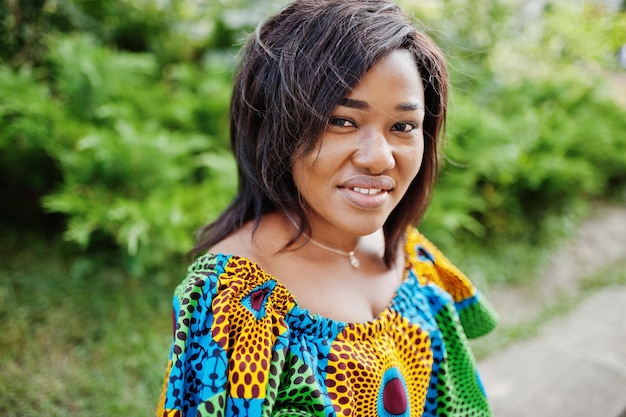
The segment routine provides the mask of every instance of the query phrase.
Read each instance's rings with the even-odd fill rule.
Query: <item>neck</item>
[[[299,217],[293,214],[289,214],[285,216],[287,221],[294,229],[298,231],[302,230],[302,236],[307,240],[311,239],[320,244],[342,251],[348,252],[360,245],[361,236],[350,234],[343,231],[332,224],[322,221],[315,217],[305,216],[309,226],[309,233],[305,232],[305,227],[302,226],[306,223],[301,223]]]
[[[310,243],[327,252],[336,255],[340,256],[347,257],[352,267],[357,268],[361,265],[356,255],[358,248],[359,243],[358,240],[350,250],[346,250],[336,247],[331,244],[324,243],[312,238],[309,234],[303,233],[303,237],[306,239],[307,243]],[[295,220],[290,216],[286,217],[296,230],[300,230],[300,229]]]

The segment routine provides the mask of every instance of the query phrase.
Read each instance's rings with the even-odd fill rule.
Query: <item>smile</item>
[[[337,187],[341,194],[354,206],[360,209],[364,209],[368,210],[381,208],[390,200],[390,194],[395,187],[395,182],[391,177],[385,176],[376,176],[358,175],[350,178],[345,181]]]
[[[348,201],[354,206],[360,209],[368,210],[381,208],[383,206],[389,201],[389,191],[384,189],[375,188],[352,187],[348,188],[339,187],[338,189],[346,199]]]
[[[353,187],[352,190],[359,193],[366,195],[372,195],[380,193],[382,190],[383,189],[369,188]]]

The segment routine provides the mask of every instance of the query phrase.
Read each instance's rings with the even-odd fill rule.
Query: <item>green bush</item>
[[[53,87],[70,120],[81,123],[81,133],[63,146],[47,149],[61,168],[64,184],[43,200],[47,209],[65,214],[68,218],[66,237],[86,248],[93,233],[108,235],[134,260],[139,271],[158,262],[164,255],[186,252],[193,242],[193,230],[217,214],[228,203],[235,185],[235,172],[231,157],[225,153],[229,74],[220,68],[170,64],[167,83],[162,81],[156,63],[150,55],[115,53],[97,44],[89,37],[66,37],[51,43],[50,58],[54,74]],[[195,81],[195,88],[186,85],[192,77]]]
[[[54,160],[45,150],[56,136],[62,111],[53,104],[50,93],[45,84],[41,83],[36,69],[25,65],[17,71],[0,66],[0,142],[0,190],[5,197],[0,205],[0,227],[5,234],[7,229],[19,230],[48,228],[59,221],[50,222],[42,213],[39,197],[62,182],[62,177],[59,169]]]
[[[230,200],[236,187],[234,162],[228,151],[228,108],[234,59],[233,47],[250,21],[234,21],[227,16],[235,4],[210,3],[205,7],[189,2],[176,2],[166,5],[126,1],[107,3],[76,0],[71,2],[53,3],[14,4],[0,12],[0,22],[9,32],[0,32],[0,43],[5,46],[0,57],[4,63],[0,68],[0,189],[13,197],[1,209],[3,229],[33,225],[34,217],[51,220],[43,211],[63,214],[52,217],[57,229],[61,218],[65,238],[85,250],[117,249],[118,258],[136,275],[158,266],[173,256],[179,258],[192,247],[195,229],[216,216]],[[19,24],[25,31],[15,31]],[[236,7],[249,7],[239,2]]]
[[[230,70],[215,59],[202,64],[169,64],[165,81],[151,55],[114,52],[99,44],[90,36],[48,37],[49,83],[45,83],[26,67],[16,71],[3,68],[0,74],[0,84],[5,92],[0,99],[0,110],[4,116],[0,125],[0,154],[7,163],[2,165],[9,179],[37,195],[48,194],[43,200],[45,209],[64,214],[67,220],[65,237],[87,249],[93,236],[115,242],[129,258],[132,271],[139,273],[158,264],[164,257],[185,253],[193,244],[193,231],[213,217],[229,202],[235,188],[235,170],[232,158],[227,152],[227,111],[230,87]]]
[[[606,72],[615,66],[611,51],[616,49],[616,40],[626,35],[626,14],[611,14],[597,5],[550,4],[541,20],[525,18],[522,6],[493,0],[482,0],[476,4],[457,0],[446,0],[439,12],[430,15],[429,25],[435,28],[451,28],[432,32],[449,55],[453,86],[447,141],[443,150],[447,157],[435,195],[422,227],[437,242],[451,247],[459,237],[491,245],[506,241],[515,241],[533,245],[556,230],[549,225],[559,216],[566,218],[591,199],[619,197],[626,184],[626,111],[609,97]],[[588,31],[571,24],[575,21],[581,23]]]
[[[426,223],[439,236],[442,229],[453,234],[462,231],[468,231],[481,238],[499,235],[532,240],[540,234],[544,218],[566,212],[579,201],[614,195],[616,185],[624,187],[626,170],[626,112],[603,96],[596,82],[580,76],[555,78],[521,80],[517,85],[505,85],[477,102],[472,96],[455,95],[446,150],[447,160]]]

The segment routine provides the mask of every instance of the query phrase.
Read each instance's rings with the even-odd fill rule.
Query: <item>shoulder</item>
[[[407,260],[416,270],[422,283],[433,283],[441,287],[452,296],[456,303],[472,296],[475,291],[474,287],[464,273],[457,268],[437,247],[416,229],[407,230],[405,251],[407,255]]]
[[[220,282],[227,268],[228,263],[231,261],[231,257],[223,254],[207,254],[197,259],[189,266],[186,276],[175,289],[173,302],[174,318],[189,317],[193,315],[204,314],[209,311],[214,298],[217,295]]]
[[[265,341],[271,346],[278,335],[285,335],[288,331],[285,318],[295,304],[293,296],[270,275],[246,258],[224,254],[207,254],[194,262],[189,268],[187,276],[175,290],[173,310],[175,345],[178,345],[177,354],[198,346],[216,345],[219,349],[230,350],[251,338],[255,339],[272,338]]]
[[[286,309],[293,304],[293,297],[274,277],[263,270],[259,265],[245,257],[219,253],[210,253],[199,258],[189,266],[186,278],[176,287],[175,296],[181,307],[203,303],[211,314],[221,311],[220,307],[229,306],[225,312],[245,317],[250,313],[254,316],[258,314],[258,310],[266,307],[266,303],[277,304],[272,310],[279,310],[284,314],[288,313]]]
[[[209,249],[211,253],[222,253],[233,254],[242,258],[246,258],[252,260],[258,264],[263,265],[277,253],[281,251],[285,246],[293,237],[281,222],[280,215],[273,212],[264,215],[257,225],[254,221],[249,221]]]
[[[189,267],[187,275],[175,291],[174,302],[174,336],[160,408],[173,415],[188,407],[190,411],[184,415],[195,415],[195,410],[205,406],[214,407],[218,404],[223,404],[227,396],[234,395],[237,399],[245,398],[259,410],[267,395],[267,382],[272,378],[276,387],[281,373],[273,370],[281,370],[289,329],[285,318],[294,304],[292,297],[275,279],[246,258],[219,253],[205,255],[199,258]]]
[[[414,270],[421,285],[433,285],[448,294],[451,298],[467,336],[471,338],[478,337],[489,332],[496,326],[498,319],[495,310],[465,274],[450,261],[438,248],[423,235],[415,229],[407,230],[405,252],[407,256],[408,266]]]

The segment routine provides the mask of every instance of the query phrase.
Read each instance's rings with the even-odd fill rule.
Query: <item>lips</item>
[[[340,188],[346,188],[361,192],[360,190],[368,190],[391,191],[395,186],[394,180],[387,176],[371,176],[362,175],[356,176],[350,178],[340,185]]]
[[[362,209],[374,209],[383,205],[388,199],[390,191],[395,187],[395,183],[391,178],[384,176],[370,177],[372,176],[357,176],[351,178],[338,187],[339,190],[348,201],[355,206]]]

